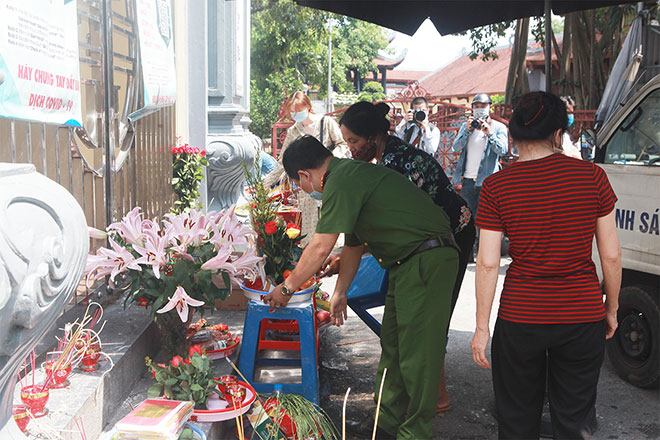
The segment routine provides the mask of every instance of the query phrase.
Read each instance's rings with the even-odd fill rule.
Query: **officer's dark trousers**
[[[492,370],[494,391],[498,414],[499,439],[539,439],[547,367],[548,392],[554,439],[580,439],[588,436],[595,417],[595,406],[599,374],[604,355],[606,321],[572,324],[526,324],[497,319],[492,344]]]

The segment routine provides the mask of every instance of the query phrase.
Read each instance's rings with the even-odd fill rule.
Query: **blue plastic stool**
[[[293,304],[270,312],[270,306],[250,300],[248,304],[245,317],[242,345],[240,355],[239,368],[242,373],[259,393],[273,393],[275,383],[255,383],[254,374],[257,366],[300,366],[302,373],[302,382],[295,384],[282,384],[283,392],[302,395],[311,402],[319,404],[319,388],[316,341],[315,312],[312,301],[298,304]],[[263,358],[257,357],[260,340],[260,331],[263,320],[295,320],[298,325],[300,338],[299,342],[300,358]]]
[[[374,307],[383,306],[388,288],[388,271],[381,268],[376,259],[372,256],[368,255],[362,257],[359,268],[347,292],[347,304],[363,321],[376,335],[380,336],[381,323],[372,316],[367,310]]]

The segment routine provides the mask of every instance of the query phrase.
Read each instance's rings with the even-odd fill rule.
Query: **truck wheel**
[[[617,374],[625,380],[636,386],[644,388],[658,388],[660,369],[660,314],[657,303],[649,292],[650,288],[645,286],[629,286],[621,289],[619,301],[618,320],[618,327],[613,337],[608,341],[607,348],[608,356]]]

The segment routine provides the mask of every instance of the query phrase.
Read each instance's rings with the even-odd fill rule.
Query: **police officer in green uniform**
[[[321,216],[314,235],[293,272],[264,299],[272,308],[285,306],[292,293],[320,268],[331,251],[340,233],[346,234],[339,275],[331,301],[330,313],[333,324],[341,326],[346,318],[346,292],[358,268],[364,250],[372,253],[382,267],[389,270],[389,290],[387,294],[381,332],[381,354],[376,381],[377,394],[383,372],[387,368],[378,423],[380,435],[406,439],[431,439],[440,373],[443,364],[452,290],[458,264],[458,256],[447,215],[427,194],[397,172],[360,161],[336,158],[312,136],[305,136],[293,142],[283,156],[283,165],[288,175],[303,191],[322,201]]]

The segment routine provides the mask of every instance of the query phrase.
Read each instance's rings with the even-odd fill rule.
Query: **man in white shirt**
[[[461,195],[466,201],[472,213],[476,218],[481,187],[485,178],[499,170],[499,158],[508,153],[508,129],[503,123],[493,120],[490,116],[492,101],[488,94],[480,93],[475,96],[472,102],[472,113],[467,118],[466,122],[462,124],[452,146],[452,151],[460,153],[452,179],[454,185],[462,185]],[[477,241],[474,246],[478,246]]]
[[[437,151],[440,140],[440,131],[433,124],[428,121],[428,101],[423,97],[415,97],[411,103],[411,107],[395,130],[395,135],[414,146],[432,155]]]

